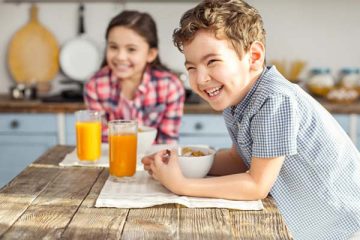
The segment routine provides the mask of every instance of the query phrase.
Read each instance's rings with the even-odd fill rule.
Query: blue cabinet
[[[49,148],[57,144],[57,119],[55,114],[0,114],[0,188],[21,172],[24,168],[35,160]]]
[[[232,144],[231,139],[229,135],[222,115],[210,114],[185,114],[182,120],[182,124],[180,130],[179,144],[184,145],[201,144],[208,145],[216,149],[223,148],[230,148]]]
[[[66,144],[69,145],[75,145],[76,143],[76,139],[75,122],[75,115],[73,114],[66,114],[65,119],[65,134]]]

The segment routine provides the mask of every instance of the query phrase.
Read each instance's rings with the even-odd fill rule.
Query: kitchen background
[[[356,0],[337,1],[333,0],[249,0],[248,2],[258,8],[264,19],[267,36],[267,59],[269,63],[273,61],[292,63],[302,61],[306,64],[299,78],[305,81],[311,68],[328,67],[335,78],[342,68],[360,68],[360,32],[359,19],[360,1]],[[9,90],[15,83],[8,71],[7,60],[8,46],[15,32],[29,21],[30,2],[36,2],[36,0],[28,0],[24,3],[16,4],[16,0],[0,0],[0,188],[48,149],[58,144],[67,145],[75,145],[74,109],[83,108],[83,104],[65,103],[59,105],[37,101],[18,101],[9,99]],[[116,2],[93,0],[85,0],[85,27],[87,36],[91,39],[103,50],[105,43],[104,38],[105,30],[110,19],[124,9],[134,9],[149,12],[157,22],[160,42],[160,54],[163,62],[178,72],[185,72],[183,64],[184,58],[172,44],[171,35],[181,16],[186,10],[194,6],[199,1],[181,0],[124,0]],[[222,116],[203,104],[187,104],[181,126],[179,144],[206,144],[216,148],[229,147],[231,143]],[[55,36],[60,48],[68,41],[78,36],[78,17],[79,3],[74,0],[41,0],[38,4],[38,20]],[[325,103],[326,106],[360,150],[360,122],[357,117],[360,112],[360,105],[358,99],[354,104],[340,105]],[[67,77],[60,71],[51,82],[52,87],[50,95],[70,87],[61,82]]]
[[[306,78],[309,69],[316,67],[329,67],[335,77],[343,67],[360,67],[360,29],[358,15],[360,8],[360,1],[356,0],[337,1],[333,0],[271,0],[249,0],[248,2],[258,8],[264,19],[267,36],[267,60],[289,61],[302,60],[306,62],[306,67],[300,78]],[[160,54],[165,64],[178,71],[184,71],[183,57],[172,44],[171,37],[172,31],[178,24],[180,17],[184,11],[195,5],[197,1],[176,0],[172,1],[129,1],[110,2],[94,1],[90,3],[85,1],[85,28],[88,35],[102,50],[105,44],[104,37],[105,29],[110,19],[123,9],[135,9],[149,12],[155,19],[158,25],[160,44]],[[78,2],[50,0],[37,3],[40,21],[56,38],[60,47],[68,40],[76,37],[78,29]],[[6,60],[8,45],[14,33],[28,22],[30,3],[11,3],[0,2],[0,93],[7,94],[14,83],[7,69],[7,64]],[[58,81],[65,78],[60,72],[52,82],[52,92],[58,92],[63,86]]]

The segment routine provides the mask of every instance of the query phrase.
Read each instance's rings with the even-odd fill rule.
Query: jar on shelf
[[[348,89],[354,89],[360,92],[360,69],[358,68],[342,68],[340,72],[340,85],[345,88]]]
[[[310,93],[315,95],[318,96],[325,97],[328,93],[329,91],[335,87],[336,82],[334,78],[331,74],[331,72],[329,68],[315,68],[310,71],[310,76],[306,84],[306,86]]]

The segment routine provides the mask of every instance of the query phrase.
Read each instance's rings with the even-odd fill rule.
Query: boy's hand
[[[143,159],[144,169],[151,173],[153,178],[157,180],[168,189],[176,194],[180,194],[182,191],[183,182],[186,180],[182,173],[178,163],[178,159],[176,150],[164,150],[158,152],[153,155],[149,156],[149,158]],[[149,166],[145,167],[145,163],[147,163],[150,162]],[[151,160],[149,159],[151,156]]]
[[[152,172],[150,168],[150,164],[154,161],[154,158],[155,154],[150,154],[152,155],[144,156],[141,161],[142,162],[144,166],[144,170],[148,172],[150,176],[152,176]]]

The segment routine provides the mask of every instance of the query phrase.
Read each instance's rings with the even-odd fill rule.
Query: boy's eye
[[[213,64],[214,63],[218,61],[219,60],[214,59],[210,59],[212,60],[209,60],[207,65]]]
[[[186,70],[189,71],[195,69],[194,67],[186,67]]]

